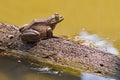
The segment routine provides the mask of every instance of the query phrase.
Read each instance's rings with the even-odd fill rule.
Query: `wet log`
[[[60,37],[52,38],[41,40],[38,42],[34,44],[26,44],[22,42],[19,35],[21,34],[19,31],[19,27],[14,25],[4,24],[6,23],[0,23],[0,56],[2,56],[17,59],[31,64],[38,67],[42,65],[52,67],[56,69],[61,70],[68,72],[74,73],[75,74],[79,74],[84,71],[88,72],[104,74],[104,75],[115,76],[120,77],[120,56],[118,56],[108,53],[102,51],[89,47],[82,45],[78,43],[61,38]]]

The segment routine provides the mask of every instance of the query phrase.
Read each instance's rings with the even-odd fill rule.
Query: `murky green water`
[[[23,62],[19,61],[21,60],[12,59],[8,57],[0,57],[0,80],[120,80],[120,79],[117,79],[108,77],[98,76],[94,74],[86,73],[81,74],[80,77],[69,74],[61,71],[57,71],[53,69],[47,67],[39,68],[36,67],[28,64],[29,63]]]
[[[14,60],[7,57],[8,58],[2,57],[0,57],[0,80],[78,80],[81,78],[72,75],[70,74],[65,73],[63,72],[56,74],[55,71],[50,73],[49,71],[42,71],[33,69],[33,66],[26,65],[26,63],[22,62],[21,62],[18,60]]]

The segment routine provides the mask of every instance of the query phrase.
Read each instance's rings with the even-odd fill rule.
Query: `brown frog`
[[[58,14],[54,14],[54,15],[49,16],[51,17],[40,19],[36,19],[31,22],[28,24],[23,25],[23,27],[18,30],[21,32],[20,38],[21,36],[22,41],[28,43],[33,43],[37,42],[41,39],[45,38],[49,38],[53,37],[53,31],[57,23],[62,22],[60,21],[64,20],[64,18]]]

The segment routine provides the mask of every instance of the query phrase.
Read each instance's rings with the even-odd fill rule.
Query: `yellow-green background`
[[[79,33],[82,28],[87,28],[85,29],[93,33],[96,33],[105,38],[110,38],[110,41],[116,41],[114,42],[119,49],[120,45],[120,23],[120,0],[0,0],[0,21],[2,22],[6,22],[11,24],[15,24],[20,26],[31,21],[33,19],[37,18],[41,18],[46,17],[52,14],[57,12],[64,16],[65,20],[56,27],[55,32],[54,30],[55,35],[75,35]]]

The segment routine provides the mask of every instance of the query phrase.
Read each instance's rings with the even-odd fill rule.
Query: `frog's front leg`
[[[47,28],[47,38],[52,38],[53,37],[53,33],[51,28],[49,28],[51,27]]]

